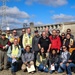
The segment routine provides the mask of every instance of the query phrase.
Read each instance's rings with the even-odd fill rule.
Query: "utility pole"
[[[0,0],[1,3],[2,1],[1,11],[2,9],[2,14],[1,18],[2,16],[0,27],[0,29],[4,29],[2,28],[6,27],[4,28],[9,27],[8,20],[5,18],[7,18],[7,14],[6,10],[7,10],[6,2],[11,1],[17,1],[17,2],[21,0]]]
[[[6,2],[9,0],[0,0],[2,3],[1,9],[2,11],[2,15],[1,24],[0,28],[2,29],[7,26],[7,22],[6,17],[7,17],[6,10],[7,9]]]

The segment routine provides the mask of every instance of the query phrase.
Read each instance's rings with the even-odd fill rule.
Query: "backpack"
[[[10,47],[11,47],[11,52],[13,48],[13,43]],[[21,46],[17,45],[18,49],[20,49],[20,47]]]

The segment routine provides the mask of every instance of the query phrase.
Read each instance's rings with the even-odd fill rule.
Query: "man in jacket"
[[[58,54],[60,52],[61,44],[60,38],[61,37],[57,36],[57,34],[56,30],[52,30],[52,35],[49,37],[51,41],[51,49],[56,49],[57,51]]]
[[[6,38],[6,33],[4,32],[3,31],[0,39],[0,70],[2,70],[2,63],[4,63],[4,69],[7,69],[7,51],[10,44],[9,40]]]
[[[32,40],[32,52],[34,53],[35,59],[34,61],[36,62],[36,58],[39,51],[38,42],[40,38],[39,33],[38,35],[38,30],[37,30],[33,33],[35,33],[35,35]]]
[[[23,45],[23,36],[25,33],[26,32],[25,29],[22,29],[22,35],[20,36],[20,40],[19,44],[20,44],[22,50],[24,50]]]

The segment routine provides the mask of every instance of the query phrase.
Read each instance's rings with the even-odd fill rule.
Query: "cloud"
[[[60,15],[54,15],[53,14],[52,19],[58,22],[66,22],[71,21],[75,21],[75,16],[62,14],[58,14]]]
[[[35,22],[34,25],[37,26],[43,25],[43,23],[39,21],[37,22]]]
[[[30,5],[34,3],[37,3],[46,5],[57,6],[61,6],[67,4],[69,2],[66,0],[25,0],[25,4]]]
[[[29,18],[29,14],[23,11],[20,11],[16,6],[14,7],[5,7],[6,9],[6,15],[11,17],[20,18]],[[2,15],[3,11],[2,10],[2,6],[0,9],[0,17]]]
[[[6,21],[10,24],[22,24],[22,22],[17,19],[11,18],[12,17],[7,17],[7,20]]]
[[[7,7],[6,5],[5,9],[6,7],[6,10],[2,10],[2,7],[0,7],[0,24],[1,22],[2,24],[1,20],[2,21],[2,19],[3,11],[6,16],[7,17],[3,17],[6,18],[6,20],[4,19],[5,21],[2,22],[5,22],[5,23],[3,23],[3,27],[5,27],[5,24],[7,27],[6,23],[8,24],[11,25],[16,26],[18,27],[16,28],[21,27],[17,25],[23,25],[23,21],[26,19],[30,19],[30,15],[24,11],[19,10],[16,6],[12,7]],[[6,12],[6,13],[5,14],[5,12]]]
[[[74,6],[71,6],[71,8],[75,8],[75,4]]]

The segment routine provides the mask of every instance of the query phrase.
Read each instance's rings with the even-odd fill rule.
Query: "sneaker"
[[[63,75],[67,75],[65,71],[63,74]]]
[[[57,70],[56,72],[55,70],[55,74],[58,74]]]

